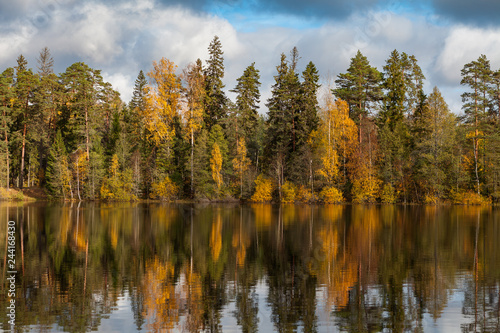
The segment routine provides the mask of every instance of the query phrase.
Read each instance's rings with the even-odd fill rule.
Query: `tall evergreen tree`
[[[17,111],[17,121],[21,135],[21,147],[19,175],[19,187],[23,189],[25,167],[26,145],[31,125],[34,118],[36,109],[33,105],[33,99],[34,93],[38,85],[38,78],[33,74],[32,70],[27,68],[27,62],[23,55],[20,55],[17,60],[15,89],[17,97],[16,100],[15,107]]]
[[[131,101],[129,103],[129,108],[132,110],[137,108],[141,110],[144,109],[145,101],[144,103],[145,93],[145,88],[147,84],[147,81],[143,71],[141,69],[135,81],[133,93]]]
[[[284,182],[284,178],[285,166],[290,146],[290,134],[292,129],[293,115],[290,109],[290,103],[291,95],[289,90],[288,79],[290,71],[286,60],[286,56],[282,53],[280,64],[277,68],[277,75],[274,76],[275,82],[272,88],[272,95],[267,104],[268,109],[267,130],[265,140],[265,146],[264,157],[270,173],[274,174],[277,180],[279,193],[281,198],[281,187]]]
[[[78,62],[70,66],[66,70],[61,76],[62,83],[66,92],[66,105],[68,106],[66,119],[69,121],[68,127],[76,134],[77,138],[75,145],[79,145],[83,138],[87,161],[89,160],[92,137],[96,131],[97,121],[102,119],[98,113],[99,109],[95,107],[99,98],[99,94],[104,88],[104,82],[99,70],[94,70],[84,63]]]
[[[384,68],[384,88],[386,92],[383,108],[379,115],[380,121],[388,123],[392,130],[398,121],[402,120],[407,115],[412,116],[419,104],[419,99],[422,90],[424,77],[415,57],[409,56],[404,52],[400,54],[397,50],[393,50]]]
[[[489,92],[490,96],[490,101],[491,105],[490,114],[495,117],[498,122],[500,122],[500,69],[492,72],[491,79],[491,87]]]
[[[62,88],[58,78],[53,72],[53,59],[48,48],[43,48],[37,61],[38,63],[38,74],[40,81],[34,96],[34,103],[37,110],[37,119],[34,123],[34,129],[36,133],[35,139],[37,143],[37,148],[39,152],[39,160],[41,181],[43,184],[43,173],[46,168],[47,156],[49,148],[55,137],[56,133],[56,128],[58,117],[58,109],[61,104],[62,94]]]
[[[356,56],[351,59],[351,63],[346,73],[339,74],[338,78],[335,82],[338,88],[332,90],[336,97],[346,101],[349,105],[349,116],[359,125],[362,117],[366,117],[373,108],[375,103],[379,102],[382,98],[382,74],[376,68],[371,66],[367,58],[358,50]]]
[[[428,199],[443,198],[446,190],[450,188],[453,181],[453,174],[454,160],[456,156],[454,150],[454,144],[456,140],[456,117],[451,113],[438,88],[434,87],[433,91],[429,96],[426,104],[421,113],[417,114],[414,120],[414,126],[425,129],[425,131],[414,131],[413,136],[415,143],[415,148],[413,152],[415,164],[414,166],[417,180],[417,182],[425,193]]]
[[[318,109],[317,92],[320,86],[319,83],[319,73],[313,62],[309,62],[302,74],[303,80],[300,87],[300,113],[299,117],[300,133],[298,136],[298,141],[299,145],[304,144],[308,139],[310,133],[318,128],[319,122]]]
[[[39,57],[37,60],[38,64],[38,71],[39,75],[43,77],[52,74],[53,72],[54,59],[53,58],[48,47],[44,47],[40,52]]]
[[[55,139],[49,151],[49,154],[47,168],[47,187],[49,191],[53,196],[65,199],[69,197],[73,198],[73,192],[70,173],[68,164],[68,157],[62,136],[61,131],[57,131]]]
[[[0,76],[0,138],[2,138],[0,142],[0,186],[4,186],[9,190],[10,182],[10,161],[9,146],[10,128],[13,118],[13,106],[12,100],[14,100],[15,96],[13,89],[14,77],[14,68],[7,68]]]
[[[481,191],[481,178],[480,171],[481,167],[480,154],[480,142],[483,138],[482,126],[485,122],[489,103],[488,97],[489,85],[492,74],[489,61],[485,55],[481,55],[477,60],[464,65],[461,71],[462,78],[461,85],[468,86],[470,90],[462,94],[462,98],[463,104],[462,108],[465,114],[464,122],[472,128],[472,138],[474,165],[473,175],[474,173],[475,189],[479,195]]]
[[[231,92],[237,93],[236,103],[238,115],[237,131],[241,133],[240,135],[247,140],[254,140],[256,126],[257,126],[258,113],[260,97],[259,87],[261,83],[259,81],[260,77],[259,72],[255,67],[255,62],[246,68],[241,77],[237,79],[237,85]]]
[[[210,130],[212,126],[218,123],[227,116],[227,112],[226,108],[227,98],[223,90],[224,86],[222,80],[224,77],[224,70],[222,45],[218,36],[215,36],[210,44],[208,49],[209,57],[204,73],[205,79],[205,99],[204,103],[205,117],[205,124],[208,130]]]
[[[383,101],[384,105],[378,115],[378,123],[380,130],[380,139],[381,171],[386,188],[391,188],[390,192],[396,190],[400,192],[404,201],[408,201],[411,182],[411,174],[409,120],[423,102],[418,99],[425,96],[422,91],[424,77],[415,57],[394,50],[391,54],[384,67],[384,87],[386,94]]]
[[[371,66],[367,58],[358,50],[356,56],[351,59],[351,63],[346,73],[339,74],[338,78],[335,82],[338,88],[332,90],[336,97],[340,98],[348,103],[349,107],[349,115],[357,124],[359,129],[359,133],[358,137],[361,144],[363,137],[363,129],[365,124],[362,119],[365,118],[376,108],[376,104],[381,101],[383,96],[382,91],[382,74],[376,68]]]

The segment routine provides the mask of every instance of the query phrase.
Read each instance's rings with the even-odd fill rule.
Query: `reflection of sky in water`
[[[472,278],[470,275],[466,277],[462,275],[457,277],[457,285],[458,289],[453,291],[448,299],[447,305],[443,310],[439,318],[434,318],[427,312],[423,313],[422,327],[424,332],[443,333],[461,332],[461,325],[469,322],[462,313],[464,298],[464,293],[459,289],[465,285],[465,278]],[[137,330],[130,302],[129,294],[126,290],[123,296],[118,298],[116,309],[110,314],[108,319],[103,319],[99,327],[98,332],[116,333],[136,332]],[[277,330],[271,320],[271,310],[266,301],[269,289],[265,282],[262,278],[257,284],[255,290],[259,301],[258,310],[259,325],[258,323],[259,332],[271,332]],[[318,319],[318,332],[339,332],[338,328],[335,324],[335,319],[331,317],[331,313],[332,309],[326,309],[324,297],[326,291],[321,288],[317,288],[316,296],[317,302],[316,315]],[[236,310],[234,298],[223,308],[221,322],[222,332],[241,332],[241,328],[237,323],[234,313]],[[367,291],[368,298],[376,298],[379,293],[377,285]],[[174,329],[174,332],[181,331],[184,317],[180,317],[178,330]],[[298,332],[303,331],[303,326],[298,325]],[[142,331],[148,331],[145,323],[142,328]],[[53,329],[54,333],[59,330]]]
[[[182,206],[141,205],[136,208],[90,204],[79,208],[57,207],[30,210],[25,246],[26,274],[17,292],[30,302],[28,307],[19,299],[19,315],[27,318],[18,327],[35,331],[78,331],[93,328],[100,332],[136,332],[135,311],[144,317],[141,331],[150,331],[149,323],[157,321],[157,328],[162,328],[165,321],[172,319],[172,332],[186,331],[186,325],[218,324],[223,332],[241,332],[238,315],[257,320],[259,332],[274,332],[278,326],[300,332],[308,330],[310,323],[320,332],[350,331],[366,326],[375,331],[389,332],[392,328],[421,329],[425,332],[499,331],[499,245],[496,240],[500,237],[499,211],[494,209],[477,210],[470,208],[417,208],[382,206],[289,207],[285,209],[267,205],[247,206],[216,206],[198,207],[191,224]],[[43,224],[33,220],[40,216],[50,216]],[[18,219],[18,208],[11,208],[10,214]],[[0,228],[0,248],[5,237]],[[38,322],[45,326],[21,326]],[[47,241],[36,237],[47,234]],[[0,218],[5,212],[0,203]],[[208,321],[207,316],[221,320]]]

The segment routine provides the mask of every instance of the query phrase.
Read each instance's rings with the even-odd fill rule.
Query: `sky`
[[[426,77],[424,89],[429,94],[435,85],[440,89],[451,110],[457,114],[461,113],[461,94],[466,88],[460,85],[460,71],[465,64],[485,54],[496,71],[500,66],[500,0],[412,0],[408,1],[382,0],[171,0],[16,0],[0,0],[0,70],[16,65],[16,58],[22,53],[28,60],[30,67],[36,69],[36,60],[42,48],[49,47],[55,62],[55,73],[61,73],[74,62],[83,61],[93,68],[102,70],[103,77],[119,91],[124,102],[129,102],[138,70],[150,71],[153,61],[165,57],[176,64],[180,73],[185,66],[199,58],[205,63],[208,58],[208,46],[215,35],[219,36],[224,54],[226,90],[233,89],[245,68],[254,62],[261,75],[261,112],[266,113],[265,102],[269,99],[281,53],[288,55],[295,45],[298,49],[300,58],[297,70],[302,71],[311,60],[320,72],[323,92],[331,88],[337,75],[345,72],[358,49],[367,57],[371,64],[381,70],[393,49],[415,55]],[[228,96],[234,100],[234,95],[228,92]]]

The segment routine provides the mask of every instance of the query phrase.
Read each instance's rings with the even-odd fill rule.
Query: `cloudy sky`
[[[427,78],[425,89],[428,94],[437,85],[453,111],[460,114],[461,104],[460,69],[467,63],[484,54],[490,59],[493,69],[500,68],[500,0],[414,0],[403,2],[392,0],[197,0],[94,0],[88,1],[66,0],[0,0],[0,70],[15,65],[18,54],[26,55],[31,67],[36,68],[36,59],[42,47],[49,47],[55,61],[55,72],[60,73],[74,62],[82,61],[97,69],[101,69],[104,77],[120,92],[123,100],[128,103],[139,70],[149,71],[152,61],[165,57],[175,62],[181,69],[198,58],[204,60],[208,58],[207,48],[214,35],[219,35],[223,47],[226,71],[224,80],[227,89],[232,89],[245,68],[254,61],[261,74],[263,102],[268,98],[281,53],[287,54],[297,45],[301,59],[298,65],[301,71],[309,61],[313,61],[319,69],[324,86],[333,80],[337,74],[345,72],[352,57],[358,49],[380,70],[393,49],[415,55]]]

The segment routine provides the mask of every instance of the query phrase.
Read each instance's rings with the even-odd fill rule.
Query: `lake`
[[[74,203],[0,203],[0,238],[2,281],[0,295],[0,329],[11,330],[8,306],[15,300],[15,331],[64,332],[100,331],[105,332],[218,332],[487,332],[500,332],[500,209],[496,207],[469,207],[328,205],[324,206],[248,204]],[[15,252],[8,250],[8,220],[15,222]],[[8,280],[15,268],[15,284]],[[8,264],[15,254],[15,267]],[[9,297],[9,290],[15,290],[15,296]]]

